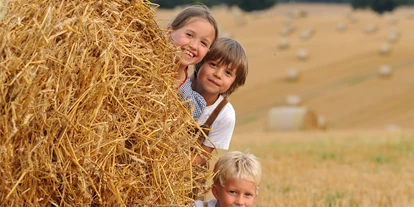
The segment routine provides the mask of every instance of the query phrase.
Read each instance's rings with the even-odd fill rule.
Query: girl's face
[[[205,99],[208,105],[214,103],[218,96],[218,95],[227,91],[236,79],[236,69],[228,65],[218,64],[218,61],[209,60],[204,62],[204,63],[200,68],[197,75],[195,90],[202,95]]]
[[[217,199],[217,203],[216,207],[238,207],[236,206],[252,207],[255,200],[257,196],[256,191],[256,187],[254,183],[248,180],[244,179],[237,179],[231,178],[226,181],[223,185],[219,185],[213,184],[212,188],[212,192],[216,199]]]
[[[195,64],[201,61],[208,51],[215,38],[215,30],[212,24],[206,20],[198,17],[193,17],[182,27],[171,32],[171,36],[175,45],[181,47],[182,51],[182,55],[181,64],[186,66]],[[169,29],[173,29],[170,26]]]

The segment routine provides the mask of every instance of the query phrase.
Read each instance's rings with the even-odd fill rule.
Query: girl
[[[190,103],[194,108],[192,116],[197,119],[206,106],[204,99],[196,92],[191,90],[191,81],[188,77],[187,69],[189,65],[193,65],[199,63],[207,53],[218,37],[217,23],[209,10],[204,4],[194,4],[187,7],[177,15],[168,27],[169,33],[173,41],[174,45],[181,47],[181,63],[178,69],[177,77],[177,81],[174,86],[182,91],[185,100],[190,99]]]

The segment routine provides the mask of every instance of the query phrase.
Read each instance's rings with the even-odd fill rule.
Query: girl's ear
[[[172,28],[170,24],[167,28],[167,35],[170,36],[171,36]]]

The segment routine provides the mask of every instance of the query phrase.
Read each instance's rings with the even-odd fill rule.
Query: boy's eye
[[[232,194],[236,194],[236,191],[234,191],[230,190],[229,193]]]
[[[214,62],[212,62],[209,64],[213,67],[216,67],[218,65]]]
[[[226,74],[230,76],[233,75],[232,71],[228,70],[227,69]]]
[[[254,196],[252,194],[248,193],[245,194],[246,197],[249,197]]]

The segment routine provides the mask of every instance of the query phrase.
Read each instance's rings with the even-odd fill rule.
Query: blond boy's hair
[[[223,186],[225,182],[229,179],[233,178],[238,179],[245,179],[254,183],[256,187],[256,193],[257,195],[262,176],[262,171],[260,163],[257,157],[252,154],[248,153],[244,153],[239,151],[232,151],[226,153],[222,155],[216,163],[213,170],[215,174],[213,178],[214,184]]]
[[[208,7],[201,3],[195,3],[189,5],[182,10],[173,20],[170,25],[172,30],[176,30],[181,28],[185,26],[190,19],[195,18],[200,18],[205,20],[209,22],[213,27],[215,31],[214,42],[213,40],[212,45],[214,44],[217,39],[218,35],[218,28],[217,23],[215,19],[210,11]]]
[[[209,51],[200,63],[196,64],[193,76],[195,80],[198,72],[204,63],[208,61],[218,61],[218,64],[224,65],[236,69],[236,76],[235,80],[227,91],[221,95],[228,96],[231,94],[239,87],[245,84],[248,72],[248,59],[244,49],[236,40],[230,38],[224,37],[220,37],[222,38],[217,39],[216,43],[211,47]]]

